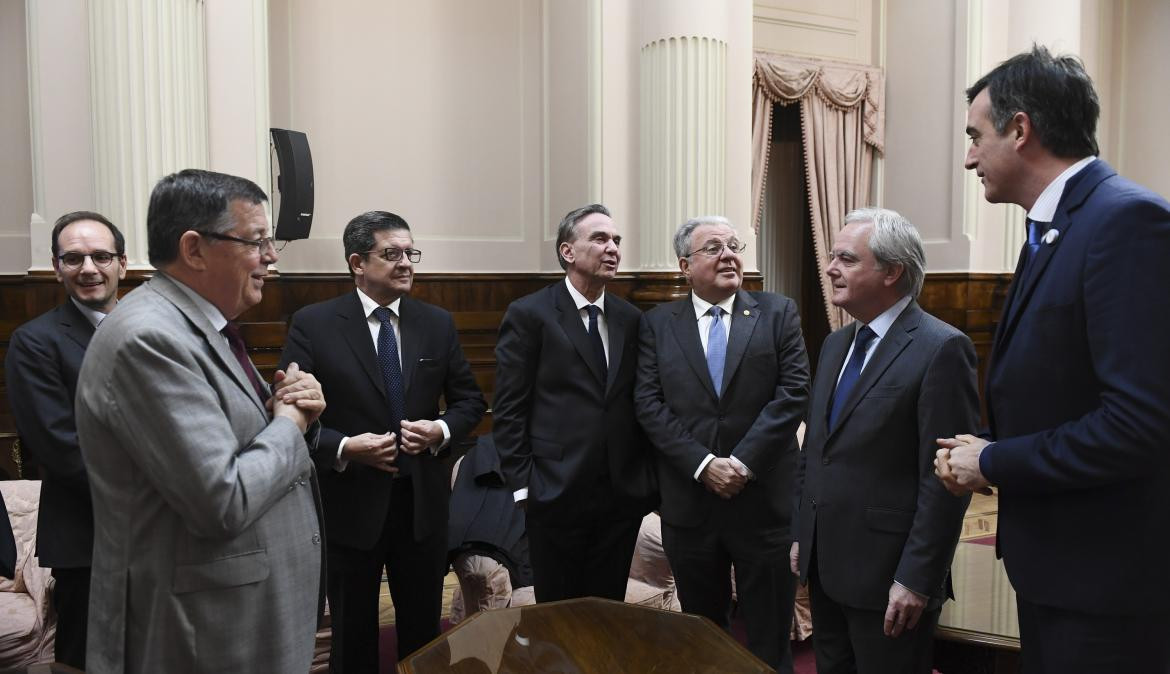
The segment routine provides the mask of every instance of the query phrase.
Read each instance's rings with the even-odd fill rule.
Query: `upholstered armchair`
[[[39,562],[35,555],[37,520],[41,482],[29,480],[0,480],[0,488],[12,527],[17,549],[16,573],[14,579],[0,578],[0,670],[52,661],[56,619],[51,609],[51,594],[53,583],[50,569],[40,567]]]

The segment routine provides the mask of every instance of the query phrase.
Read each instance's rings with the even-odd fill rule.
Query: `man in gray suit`
[[[239,177],[187,169],[164,178],[153,188],[148,213],[149,258],[159,273],[123,299],[92,339],[78,380],[77,423],[92,492],[95,525],[87,664],[90,672],[304,672],[309,668],[314,648],[322,543],[310,453],[316,420],[326,405],[318,382],[292,364],[276,374],[277,388],[272,397],[248,357],[237,329],[229,321],[260,301],[267,266],[277,261],[259,186]]]
[[[815,375],[800,469],[801,481],[790,561],[792,572],[809,581],[817,671],[823,674],[861,672],[931,672],[933,634],[941,606],[950,593],[949,570],[968,499],[952,496],[932,474],[936,440],[977,423],[976,358],[972,342],[963,333],[922,311],[915,301],[924,281],[925,259],[918,231],[900,215],[885,209],[862,209],[849,213],[834,243],[827,274],[833,283],[832,302],[858,320],[826,338]]]

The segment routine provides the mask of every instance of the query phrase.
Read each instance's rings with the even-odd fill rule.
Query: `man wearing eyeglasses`
[[[322,541],[311,455],[320,426],[315,421],[326,404],[319,383],[292,363],[277,373],[274,393],[261,379],[231,321],[260,301],[267,267],[279,259],[269,237],[263,190],[247,179],[192,168],[162,178],[152,191],[147,216],[149,259],[158,271],[150,280],[126,296],[93,337],[79,376],[76,408],[78,432],[93,497],[95,527],[86,672],[304,672],[311,664],[321,581]]]
[[[657,499],[645,439],[636,422],[632,407],[639,309],[605,289],[616,276],[621,256],[621,233],[605,205],[593,204],[569,211],[558,227],[555,251],[566,278],[510,304],[503,318],[496,347],[497,370],[493,412],[493,435],[503,471],[516,501],[524,507],[537,602],[591,596],[623,601],[640,523]]]
[[[16,329],[11,338],[5,362],[9,398],[21,443],[42,479],[38,518],[37,555],[41,565],[51,569],[56,584],[52,597],[57,620],[54,660],[84,670],[90,570],[93,541],[93,513],[86,470],[78,443],[74,414],[74,395],[83,358],[95,328],[116,305],[118,284],[127,271],[123,235],[107,218],[95,212],[77,211],[60,216],[51,232],[52,266],[68,297],[64,303]]]
[[[779,294],[742,291],[742,254],[746,248],[727,219],[713,216],[691,219],[678,228],[673,241],[680,269],[693,289],[686,298],[648,310],[641,323],[636,400],[638,418],[655,449],[662,500],[663,545],[675,577],[683,610],[704,616],[728,630],[731,604],[731,569],[734,564],[738,610],[746,622],[749,650],[780,672],[793,671],[788,637],[795,593],[795,578],[786,570],[798,449],[796,434],[807,407],[809,371],[796,302]]]
[[[398,656],[400,660],[439,635],[443,581],[447,568],[448,475],[439,454],[472,432],[487,407],[460,345],[451,314],[445,310],[410,297],[415,264],[422,260],[405,219],[386,211],[370,211],[351,219],[343,234],[345,257],[356,290],[298,311],[292,318],[281,364],[295,362],[316,375],[331,403],[322,420],[320,467],[328,546],[328,586],[332,628],[331,671],[336,672],[378,672],[378,600],[383,567],[388,570],[389,590],[394,604]]]

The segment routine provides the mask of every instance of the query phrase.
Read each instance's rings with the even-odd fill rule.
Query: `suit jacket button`
[[[830,460],[828,457],[824,457],[822,462],[824,466],[825,465],[829,465],[830,464]]]
[[[314,533],[312,537],[312,541],[314,545],[316,545],[320,544],[321,538],[319,534],[320,533]]]

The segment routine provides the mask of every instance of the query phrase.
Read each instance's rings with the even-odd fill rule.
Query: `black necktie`
[[[246,346],[237,323],[229,321],[221,331],[228,341],[230,349],[249,380],[261,401],[265,401],[268,397],[267,388],[257,374],[255,369],[248,356]]]
[[[374,309],[374,315],[381,323],[378,335],[377,359],[382,375],[390,407],[390,432],[397,434],[399,447],[401,445],[401,422],[405,417],[405,399],[403,375],[399,359],[397,342],[391,317],[392,313],[390,309],[383,307]],[[397,476],[402,477],[411,474],[410,462],[414,458],[400,451],[396,461],[399,471]]]
[[[608,374],[607,361],[604,346],[601,338],[598,321],[598,317],[601,312],[600,308],[592,304],[585,306],[589,316],[588,330],[589,340],[593,348],[595,360],[599,368],[603,381],[606,381]]]
[[[829,429],[834,428],[838,417],[850,392],[858,380],[864,363],[868,344],[877,334],[867,326],[862,326],[857,332],[854,343],[853,351],[837,385],[830,402]]]

